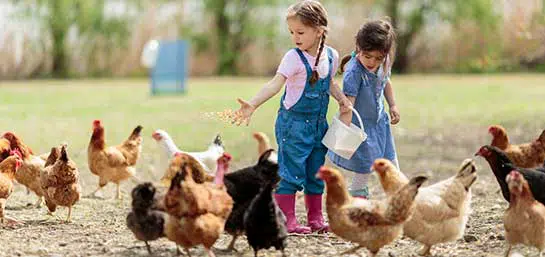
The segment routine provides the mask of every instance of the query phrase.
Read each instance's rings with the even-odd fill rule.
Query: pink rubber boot
[[[311,234],[311,228],[298,224],[296,219],[295,212],[295,194],[275,194],[275,199],[279,207],[285,215],[287,220],[286,224],[288,233],[305,234]]]
[[[311,195],[306,193],[305,198],[305,202],[307,210],[307,214],[308,224],[312,232],[324,233],[329,231],[329,225],[324,222],[322,211],[322,195],[320,194]]]

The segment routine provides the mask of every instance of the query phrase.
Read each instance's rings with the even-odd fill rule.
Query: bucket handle
[[[354,106],[350,106],[350,108],[355,115],[356,113],[356,116],[360,124],[360,128],[361,128],[363,134],[361,135],[365,135],[365,132],[363,123],[361,117],[357,111],[352,107]]]

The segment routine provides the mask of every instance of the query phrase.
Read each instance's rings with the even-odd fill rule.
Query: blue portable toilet
[[[149,74],[150,78],[151,94],[153,95],[175,93],[184,93],[186,90],[186,82],[188,71],[188,63],[189,45],[187,41],[183,40],[179,40],[163,41],[149,41],[154,43],[156,49],[151,51],[156,51],[152,65],[151,65]]]

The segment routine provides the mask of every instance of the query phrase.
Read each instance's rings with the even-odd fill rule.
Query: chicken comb
[[[232,155],[226,152],[224,152],[222,156],[224,158],[228,161],[230,161],[232,159]]]
[[[20,153],[19,149],[15,149],[10,151],[10,155],[16,155],[18,158],[22,159],[23,158],[21,152]]]
[[[101,121],[97,119],[93,121],[93,126],[100,126],[101,125]]]

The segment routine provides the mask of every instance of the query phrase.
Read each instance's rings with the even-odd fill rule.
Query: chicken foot
[[[183,254],[178,245],[176,245],[176,253],[178,256]],[[191,256],[190,252],[188,248],[184,248],[184,249],[187,254],[187,256],[191,257]]]
[[[431,255],[431,246],[429,245],[424,245],[417,253],[422,256],[427,256]]]
[[[207,253],[208,257],[215,257],[215,256],[214,252],[210,249],[209,248],[205,248]]]
[[[99,185],[97,189],[88,195],[84,197],[89,198],[102,198],[104,197],[100,197],[95,194],[100,191],[105,185]]]
[[[5,224],[10,227],[21,224],[23,224],[23,222],[21,222],[13,218],[7,216],[3,216],[5,217],[0,218],[0,224]]]
[[[358,245],[345,251],[339,254],[340,255],[344,255],[354,253],[361,248],[363,247],[360,245]]]
[[[223,249],[216,248],[217,250],[222,251],[229,252],[233,251],[237,252],[239,251],[235,248],[235,244],[236,240],[239,236],[237,235],[233,235],[232,239],[227,248]]]

